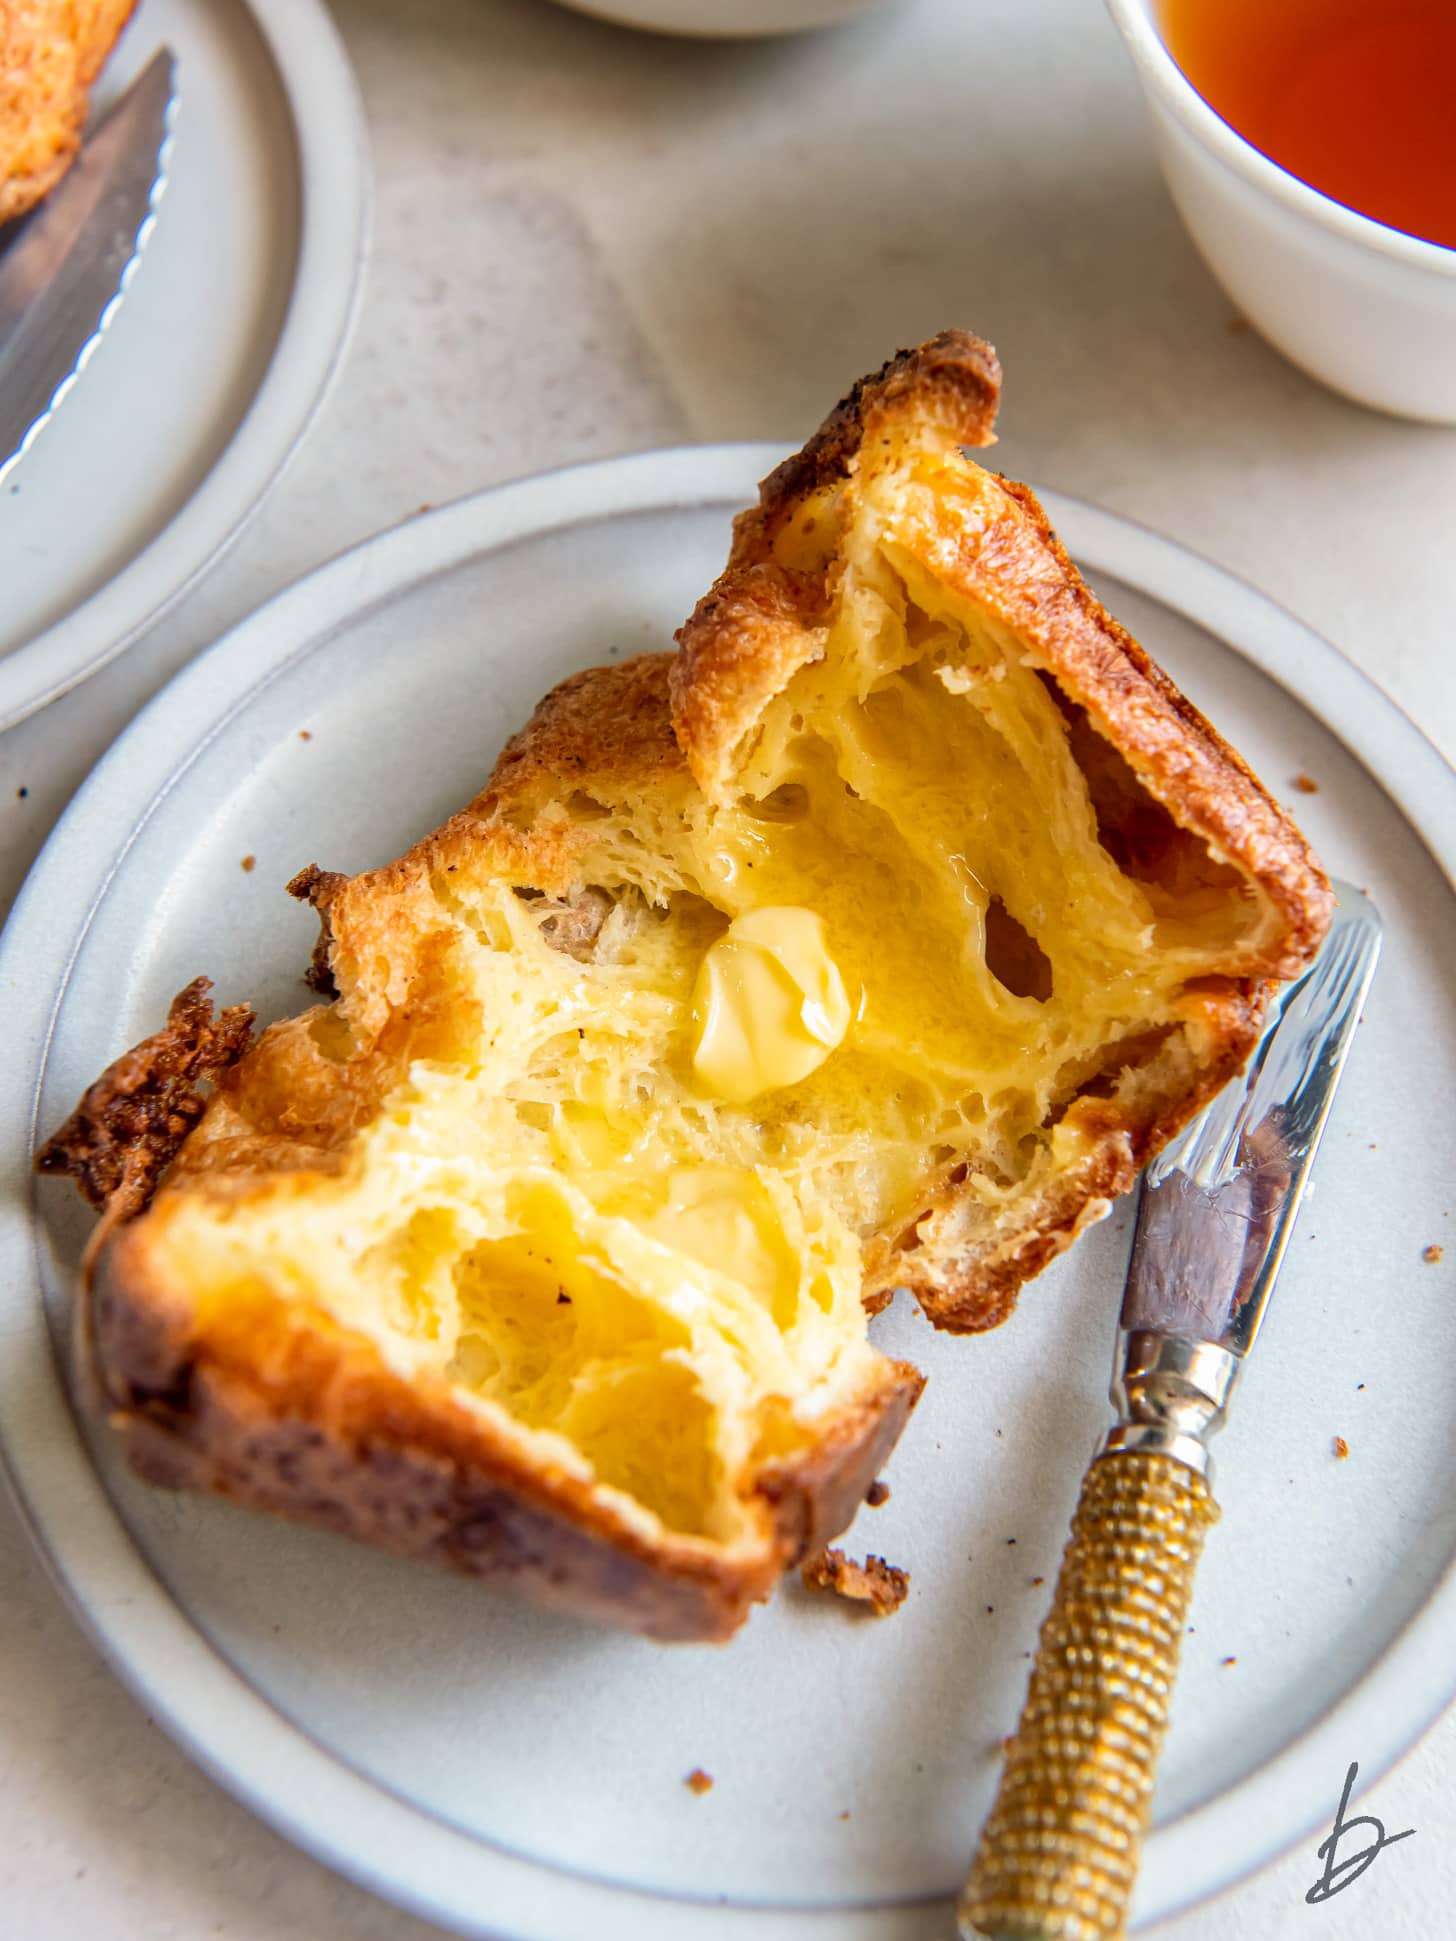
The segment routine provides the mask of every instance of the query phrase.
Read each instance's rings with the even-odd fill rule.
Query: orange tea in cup
[[[1415,237],[1456,248],[1456,0],[1157,0],[1156,16],[1166,47],[1193,87],[1240,136],[1290,173],[1351,209]]]

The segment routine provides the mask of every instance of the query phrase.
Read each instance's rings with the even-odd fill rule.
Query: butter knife
[[[0,483],[22,458],[85,367],[119,307],[154,226],[157,206],[165,187],[175,99],[175,62],[169,50],[161,49],[88,135],[75,162],[38,208],[20,220],[0,251]]]
[[[1117,1941],[1124,1933],[1198,1560],[1206,1531],[1218,1518],[1207,1439],[1224,1424],[1231,1391],[1259,1332],[1379,953],[1382,926],[1374,907],[1357,890],[1336,885],[1340,901],[1315,965],[1283,997],[1247,1066],[1146,1169],[1122,1310],[1112,1398],[1119,1417],[1088,1468],[1020,1721],[957,1915],[965,1941]]]

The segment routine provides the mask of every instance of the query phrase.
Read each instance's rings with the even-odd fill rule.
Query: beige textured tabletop
[[[300,571],[425,504],[558,463],[686,440],[800,437],[844,384],[898,346],[954,322],[993,338],[1008,372],[999,467],[1139,519],[1206,553],[1293,609],[1363,667],[1445,752],[1456,757],[1456,434],[1374,417],[1319,390],[1243,329],[1187,242],[1160,183],[1132,79],[1108,19],[1090,0],[918,0],[846,29],[773,46],[695,45],[617,31],[534,0],[336,0],[334,13],[356,64],[375,143],[376,233],[362,316],[336,388],[289,471],[233,554],[154,633],[87,685],[0,740],[0,908],[86,771],[137,709],[189,657]],[[118,1687],[60,1605],[7,1505],[0,1503],[0,1933],[33,1940],[423,1941],[429,1930],[296,1854],[193,1768]],[[1308,1908],[1315,1843],[1154,1931],[1158,1941],[1433,1939],[1456,1928],[1456,1715],[1449,1714],[1363,1802],[1392,1828],[1418,1830],[1336,1900]]]

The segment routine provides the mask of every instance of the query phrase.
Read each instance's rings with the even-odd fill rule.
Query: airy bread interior
[[[1269,978],[1298,967],[1319,933],[1318,875],[1288,824],[1186,705],[1173,727],[1204,750],[1244,806],[1214,835],[1199,796],[1161,800],[1131,715],[1119,725],[965,565],[1001,521],[1052,559],[1024,503],[955,448],[939,418],[906,410],[810,490],[778,488],[775,525],[741,521],[735,566],[685,631],[683,651],[581,675],[546,700],[477,803],[398,863],[322,891],[336,1001],[271,1029],[222,1084],[150,1212],[125,1232],[127,1271],[186,1302],[194,1342],[320,1317],[367,1338],[397,1375],[445,1387],[535,1463],[588,1481],[633,1528],[729,1548],[763,1542],[762,1473],[812,1448],[880,1379],[865,1312],[904,1282],[948,1325],[973,1329],[1000,1318],[1017,1281],[1075,1234],[1247,1052]],[[703,1079],[703,968],[709,954],[750,912],[810,911],[847,999],[847,1029],[806,1074],[735,1100]],[[1145,712],[1172,706],[1141,665],[1119,674]],[[1292,877],[1306,900],[1304,933],[1291,923]]]

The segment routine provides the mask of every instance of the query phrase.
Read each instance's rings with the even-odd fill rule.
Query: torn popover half
[[[939,1326],[974,1332],[1006,1317],[1020,1283],[1072,1240],[1248,1054],[1272,987],[1307,964],[1327,924],[1329,888],[1298,832],[1249,771],[1086,590],[1031,495],[963,455],[991,441],[1000,370],[980,340],[949,332],[864,381],[738,519],[728,568],[680,632],[680,651],[584,672],[546,697],[474,803],[396,862],[348,879],[310,868],[295,882],[324,922],[313,974],[333,1000],[266,1029],[252,1047],[237,1009],[214,1021],[202,985],[181,994],[167,1027],[102,1077],[37,1162],[73,1174],[107,1213],[89,1251],[80,1323],[81,1361],[140,1472],[452,1564],[589,1616],[669,1639],[726,1637],[783,1571],[844,1528],[903,1425],[921,1380],[869,1345],[866,1314],[905,1284]]]

